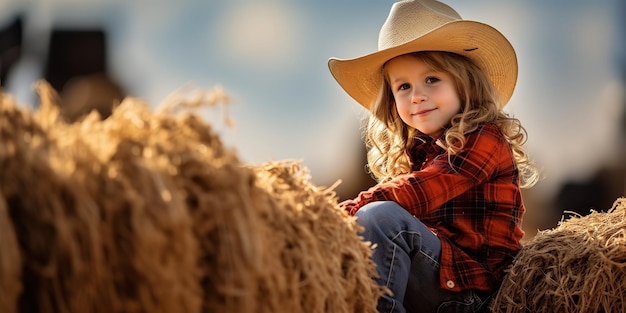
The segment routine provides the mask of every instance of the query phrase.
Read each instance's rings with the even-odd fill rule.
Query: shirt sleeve
[[[343,201],[340,205],[353,216],[360,207],[368,203],[376,201],[395,201],[403,207],[410,213],[418,217],[437,209],[448,201],[467,191],[471,188],[488,180],[497,169],[499,162],[497,155],[503,155],[497,151],[507,146],[506,141],[497,128],[484,126],[479,129],[467,135],[465,147],[461,152],[449,157],[447,153],[437,156],[434,161],[418,171],[396,177],[387,183],[379,184],[361,193],[354,199]]]

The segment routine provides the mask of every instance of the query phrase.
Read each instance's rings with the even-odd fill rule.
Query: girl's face
[[[434,71],[420,59],[410,55],[403,55],[387,61],[387,74],[398,114],[404,123],[431,137],[440,137],[444,127],[448,126],[452,117],[461,111],[460,99],[457,94],[454,82],[451,76],[444,72]]]

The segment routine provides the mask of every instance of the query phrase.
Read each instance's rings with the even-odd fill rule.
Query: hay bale
[[[556,228],[539,232],[532,240],[526,243],[509,270],[499,291],[496,295],[490,307],[493,312],[511,313],[516,312],[626,312],[626,198],[621,198],[616,200],[609,212],[593,212],[586,216],[574,216],[561,222]]]
[[[310,184],[307,170],[295,162],[279,162],[256,166],[242,164],[233,150],[225,148],[210,126],[194,114],[173,115],[171,108],[184,107],[182,103],[154,113],[140,100],[127,98],[102,122],[96,112],[73,124],[67,124],[59,116],[56,93],[43,82],[38,88],[42,101],[40,109],[34,112],[19,108],[8,95],[2,95],[0,106],[0,225],[0,285],[8,291],[0,296],[0,311],[5,312],[218,312],[375,312],[376,301],[383,292],[372,279],[376,269],[370,259],[371,247],[357,235],[358,227],[354,220],[338,208],[334,191]],[[219,93],[207,98],[211,104],[225,99]]]
[[[1,249],[0,258],[0,291],[0,312],[11,313],[17,312],[17,300],[22,291],[22,286],[20,274],[22,270],[22,262],[16,235],[15,230],[9,218],[6,200],[0,199],[0,245]]]
[[[95,115],[78,124],[67,124],[61,121],[54,102],[57,94],[47,85],[43,84],[38,87],[42,100],[41,109],[34,113],[17,107],[8,96],[3,96],[0,110],[3,127],[0,131],[0,163],[3,169],[0,179],[0,201],[8,204],[8,216],[18,238],[22,268],[20,276],[23,289],[17,302],[20,312],[199,312],[202,302],[198,278],[199,271],[197,242],[191,228],[192,222],[180,196],[164,197],[161,192],[170,185],[165,171],[159,167],[158,159],[146,158],[137,153],[144,142],[134,140],[150,132],[141,121],[141,106],[132,114],[122,108],[115,116],[102,124]]]
[[[335,192],[330,189],[320,188],[311,184],[309,171],[293,160],[281,162],[271,162],[255,168],[260,188],[270,195],[274,204],[261,211],[261,216],[266,227],[266,249],[267,264],[273,267],[272,271],[262,272],[260,288],[265,289],[260,294],[262,300],[271,295],[273,304],[271,306],[263,300],[259,304],[267,307],[263,312],[376,312],[377,299],[382,295],[382,289],[373,282],[372,277],[376,276],[375,265],[370,259],[371,248],[354,234],[361,229],[348,214],[337,206]],[[267,274],[281,278],[278,284],[272,282],[275,278]],[[288,302],[284,299],[295,299]]]

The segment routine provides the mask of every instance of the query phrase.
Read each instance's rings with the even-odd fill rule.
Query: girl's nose
[[[421,103],[427,100],[427,95],[417,88],[416,87],[413,91],[412,96],[412,102],[415,103]]]

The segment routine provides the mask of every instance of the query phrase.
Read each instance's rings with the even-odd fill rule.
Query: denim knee
[[[355,216],[357,219],[358,223],[366,228],[374,224],[377,224],[381,221],[387,219],[388,213],[387,207],[395,203],[396,202],[384,201],[378,201],[369,203],[362,207],[356,212]]]

